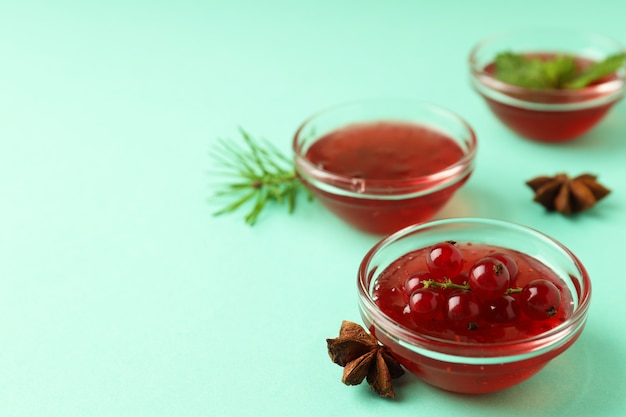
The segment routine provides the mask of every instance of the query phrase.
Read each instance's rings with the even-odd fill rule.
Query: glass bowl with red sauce
[[[349,224],[363,231],[374,234],[387,234],[409,225],[431,219],[467,180],[473,171],[477,144],[476,136],[471,126],[455,113],[433,104],[419,101],[396,99],[379,99],[348,103],[327,109],[309,118],[298,129],[293,140],[296,172],[303,183],[326,208]]]
[[[613,55],[626,52],[623,45],[617,41],[599,34],[564,28],[527,28],[492,36],[481,41],[470,51],[469,62],[473,87],[485,100],[489,108],[502,123],[521,136],[536,141],[557,143],[569,141],[579,137],[593,128],[605,117],[607,113],[624,95],[626,79],[626,66],[582,88],[540,90],[521,87],[505,83],[496,78],[494,61],[497,54],[507,52],[548,59],[561,55],[573,55],[577,68],[582,70],[595,62],[599,62]]]
[[[432,221],[407,227],[385,238],[373,247],[363,259],[358,272],[359,307],[364,324],[382,344],[387,347],[406,369],[427,383],[445,390],[467,394],[483,394],[507,389],[532,377],[553,359],[567,350],[579,337],[585,325],[591,297],[591,283],[587,272],[577,257],[563,245],[547,235],[525,226],[497,220],[474,218],[457,218]],[[432,255],[441,242],[447,244],[452,241],[463,255],[463,265],[459,277],[470,282],[472,290],[440,289],[443,300],[430,316],[414,310],[423,297],[424,289],[415,284],[415,279],[431,273],[430,279],[446,282],[429,270],[427,257]],[[525,290],[476,302],[479,307],[473,318],[469,319],[471,309],[463,310],[478,292],[468,275],[475,276],[486,259],[502,258],[503,253],[515,262],[515,269],[504,262],[511,277],[511,287]],[[549,308],[540,307],[541,317],[536,317],[536,311],[528,311],[544,288],[552,287],[560,299]],[[515,300],[503,304],[500,299]]]

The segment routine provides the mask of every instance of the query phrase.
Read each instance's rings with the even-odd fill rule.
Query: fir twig
[[[267,204],[274,201],[281,205],[286,204],[290,214],[295,210],[298,192],[305,189],[310,199],[311,195],[302,185],[295,173],[293,162],[268,141],[255,139],[241,128],[240,131],[244,143],[237,143],[227,140],[219,140],[217,146],[211,151],[211,156],[219,167],[217,172],[220,177],[227,177],[231,179],[222,185],[214,194],[214,198],[226,198],[232,201],[213,214],[218,215],[234,212],[246,204],[252,204],[252,207],[245,217],[245,221],[250,225],[254,225]]]

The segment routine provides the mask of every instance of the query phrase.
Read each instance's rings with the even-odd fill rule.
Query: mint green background
[[[626,102],[620,103],[597,129],[573,143],[547,146],[518,138],[498,123],[469,85],[466,57],[478,39],[506,28],[537,24],[567,25],[598,31],[626,42],[626,3],[610,0],[587,2],[530,0],[522,2],[441,0],[437,1],[153,1],[76,2],[27,0],[0,4],[0,413],[1,417],[252,416],[626,416],[626,347],[623,237],[626,227]],[[290,152],[290,139],[299,123],[312,113],[340,101],[383,96],[415,98],[441,104],[459,113],[473,125],[480,141],[476,173],[438,217],[473,216],[510,220],[543,230],[571,248],[587,267],[595,285],[588,326],[577,343],[534,378],[510,390],[487,396],[463,396],[442,392],[406,375],[396,384],[397,401],[376,398],[366,385],[346,388],[340,381],[341,369],[329,361],[324,339],[336,335],[342,319],[360,321],[356,304],[355,273],[362,256],[379,239],[348,228],[316,203],[301,202],[294,216],[272,206],[253,229],[243,224],[243,213],[217,218],[210,215],[219,205],[208,200],[215,188],[208,153],[219,137],[238,138],[238,125]],[[586,171],[596,173],[614,192],[593,210],[572,219],[544,212],[523,182],[536,175],[563,172],[575,175]]]

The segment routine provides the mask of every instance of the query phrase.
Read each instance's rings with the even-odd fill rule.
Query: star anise
[[[382,397],[389,398],[395,398],[392,381],[405,373],[400,364],[391,354],[386,347],[380,345],[375,337],[367,332],[358,324],[343,320],[338,338],[326,339],[328,347],[328,353],[334,363],[344,367],[342,382],[348,385],[359,385],[365,378],[372,389]]]
[[[592,207],[600,200],[607,196],[611,191],[599,183],[596,176],[588,173],[580,175],[572,179],[566,173],[560,173],[553,177],[545,176],[540,176],[526,182],[527,185],[535,191],[534,201],[540,203],[550,211],[556,211],[567,215],[577,213],[588,209]]]

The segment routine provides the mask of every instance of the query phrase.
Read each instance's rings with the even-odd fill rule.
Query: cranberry
[[[561,295],[557,286],[551,282],[545,279],[537,279],[528,283],[522,290],[520,297],[520,303],[522,311],[529,317],[538,320],[544,320],[555,316],[561,302]]]
[[[451,325],[464,328],[471,330],[476,329],[481,316],[481,306],[477,297],[470,290],[455,290],[448,297],[444,309],[444,315]]]
[[[454,242],[449,241],[435,244],[429,250],[426,260],[428,269],[432,273],[434,277],[440,279],[446,277],[451,279],[460,274],[464,264],[463,254],[455,244]]]
[[[407,301],[412,293],[419,288],[423,288],[423,282],[432,279],[430,273],[427,271],[421,271],[414,273],[408,277],[404,283],[403,289],[406,295]]]
[[[520,307],[518,301],[513,297],[508,294],[494,300],[486,302],[484,306],[484,315],[486,320],[492,323],[512,323],[518,320],[520,313]]]
[[[467,285],[469,281],[469,273],[466,271],[461,271],[458,275],[454,277],[450,277],[450,281],[455,284],[460,285]]]
[[[374,301],[379,305],[382,310],[395,320],[401,319],[405,312],[405,309],[407,305],[403,292],[399,288],[382,286],[379,284],[374,288],[373,297]]]
[[[469,273],[469,285],[473,292],[482,300],[493,300],[504,295],[509,287],[510,279],[509,272],[503,262],[491,257],[484,257],[475,262]]]
[[[509,285],[513,286],[517,277],[519,270],[518,266],[515,260],[509,255],[505,253],[501,252],[497,252],[489,255],[489,256],[498,260],[502,262],[506,267],[509,273],[510,281]]]
[[[444,302],[444,298],[441,292],[434,289],[421,287],[413,292],[410,297],[409,304],[410,314],[414,321],[419,322],[438,319],[442,319],[442,310]]]

